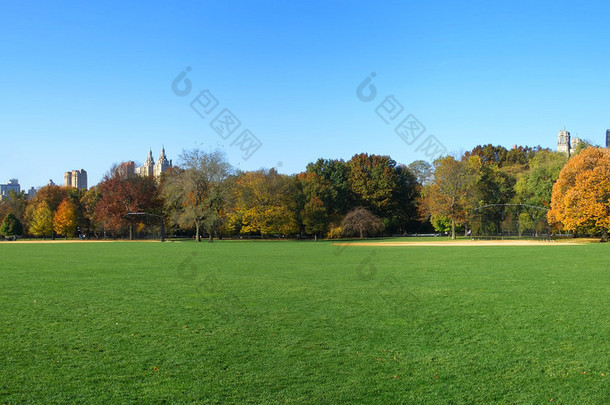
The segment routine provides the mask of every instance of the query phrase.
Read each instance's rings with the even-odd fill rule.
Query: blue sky
[[[89,186],[97,183],[112,164],[127,160],[144,161],[150,147],[156,160],[163,144],[170,159],[176,160],[181,150],[196,147],[224,149],[232,165],[244,170],[275,167],[285,173],[297,173],[319,157],[348,159],[357,152],[388,154],[401,164],[428,157],[415,144],[408,145],[394,132],[395,122],[388,126],[374,111],[386,96],[392,95],[404,108],[398,119],[412,113],[426,128],[423,139],[432,134],[450,152],[462,152],[482,143],[555,147],[557,131],[565,127],[574,135],[602,144],[610,121],[610,24],[607,20],[610,8],[606,2],[516,1],[428,1],[424,2],[324,1],[295,2],[269,1],[137,2],[13,2],[0,4],[0,134],[1,138],[0,183],[17,176],[23,188],[45,185],[50,178],[62,185],[64,171],[83,168],[89,172]],[[226,141],[210,127],[211,120],[226,107],[242,124]],[[218,107],[204,120],[189,105],[205,88],[218,100]],[[234,140],[246,128],[263,144],[247,161]],[[189,65],[192,93],[181,98],[171,91],[171,82]],[[377,98],[367,104],[356,97],[356,87],[373,71]]]

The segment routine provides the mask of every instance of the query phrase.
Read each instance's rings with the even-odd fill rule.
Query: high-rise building
[[[83,169],[79,170],[75,170],[64,173],[64,187],[70,187],[87,190],[87,172]]]
[[[135,168],[135,174],[142,176],[153,176],[157,178],[166,170],[172,166],[172,161],[167,159],[166,157],[164,148],[162,148],[161,153],[156,164],[153,158],[152,150],[150,150],[147,158],[143,166]]]
[[[37,190],[33,187],[32,187],[28,190],[27,195],[28,200],[30,200],[34,198],[37,193]]]
[[[609,148],[610,146],[610,129],[607,129],[606,132],[606,148]]]
[[[18,179],[10,179],[8,183],[4,184],[0,184],[0,200],[5,199],[10,197],[10,192],[13,191],[16,193],[20,193],[20,186],[18,182]]]
[[[154,167],[154,175],[156,178],[160,177],[163,172],[172,166],[172,161],[167,159],[165,153],[164,147],[162,147],[161,153],[158,160]]]
[[[135,173],[141,176],[153,176],[154,170],[154,166],[155,164],[152,153],[152,150],[149,149],[149,153],[144,165],[135,169]]]
[[[122,177],[128,178],[134,176],[135,174],[135,163],[132,161],[127,161],[129,162],[124,162],[120,165],[118,169],[119,173]]]
[[[564,129],[565,130],[559,130],[558,135],[557,147],[557,151],[565,153],[568,157],[575,152],[577,146],[581,143],[581,139],[575,137],[571,137],[570,132]]]

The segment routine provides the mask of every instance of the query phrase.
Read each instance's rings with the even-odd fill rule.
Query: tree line
[[[222,152],[196,149],[181,152],[178,165],[167,170],[157,179],[130,174],[125,164],[114,165],[97,185],[87,190],[45,185],[31,201],[22,193],[12,193],[10,198],[0,202],[0,234],[7,236],[24,234],[39,237],[133,238],[154,229],[162,216],[169,234],[210,239],[225,237],[295,237],[330,238],[346,236],[368,236],[412,233],[447,232],[452,236],[476,228],[475,214],[478,207],[491,207],[485,214],[488,226],[494,226],[512,215],[524,223],[532,222],[544,215],[556,229],[599,233],[605,225],[598,221],[595,225],[565,221],[564,209],[554,202],[570,188],[558,180],[563,169],[569,167],[567,155],[539,147],[514,147],[510,150],[489,144],[478,146],[460,156],[443,156],[432,164],[417,160],[408,165],[400,164],[388,156],[357,154],[347,161],[339,159],[320,159],[307,165],[305,171],[294,175],[279,174],[275,169],[242,172],[233,169]],[[510,213],[509,204],[544,208],[534,212]],[[606,151],[585,146],[569,161],[570,165],[595,150]],[[562,184],[563,194],[553,189],[555,183]],[[599,172],[595,181],[602,181]]]

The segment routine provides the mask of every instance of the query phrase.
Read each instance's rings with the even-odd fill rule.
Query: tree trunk
[[[314,233],[314,241],[317,242],[317,233]]]
[[[129,240],[133,240],[133,225],[130,225],[129,228]]]
[[[455,219],[452,219],[452,226],[451,235],[451,239],[454,240],[456,239],[455,228]]]
[[[601,242],[603,242],[604,243],[608,241],[608,230],[606,229],[602,229],[601,234]]]
[[[200,224],[196,223],[196,239],[195,237],[196,242],[200,242],[199,225]]]
[[[208,243],[213,243],[213,234],[211,231],[209,234]]]

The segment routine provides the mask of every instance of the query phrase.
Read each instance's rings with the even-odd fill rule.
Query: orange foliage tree
[[[62,235],[66,238],[73,236],[76,230],[77,224],[76,208],[73,203],[68,200],[69,199],[64,199],[60,204],[56,211],[54,215],[53,224],[54,231],[58,234]]]
[[[558,180],[553,187],[551,203],[551,210],[547,213],[549,222],[560,226],[569,231],[582,232],[592,234],[601,234],[602,241],[607,241],[607,234],[610,227],[610,149],[594,148],[585,148],[579,155],[570,159],[560,172]]]

